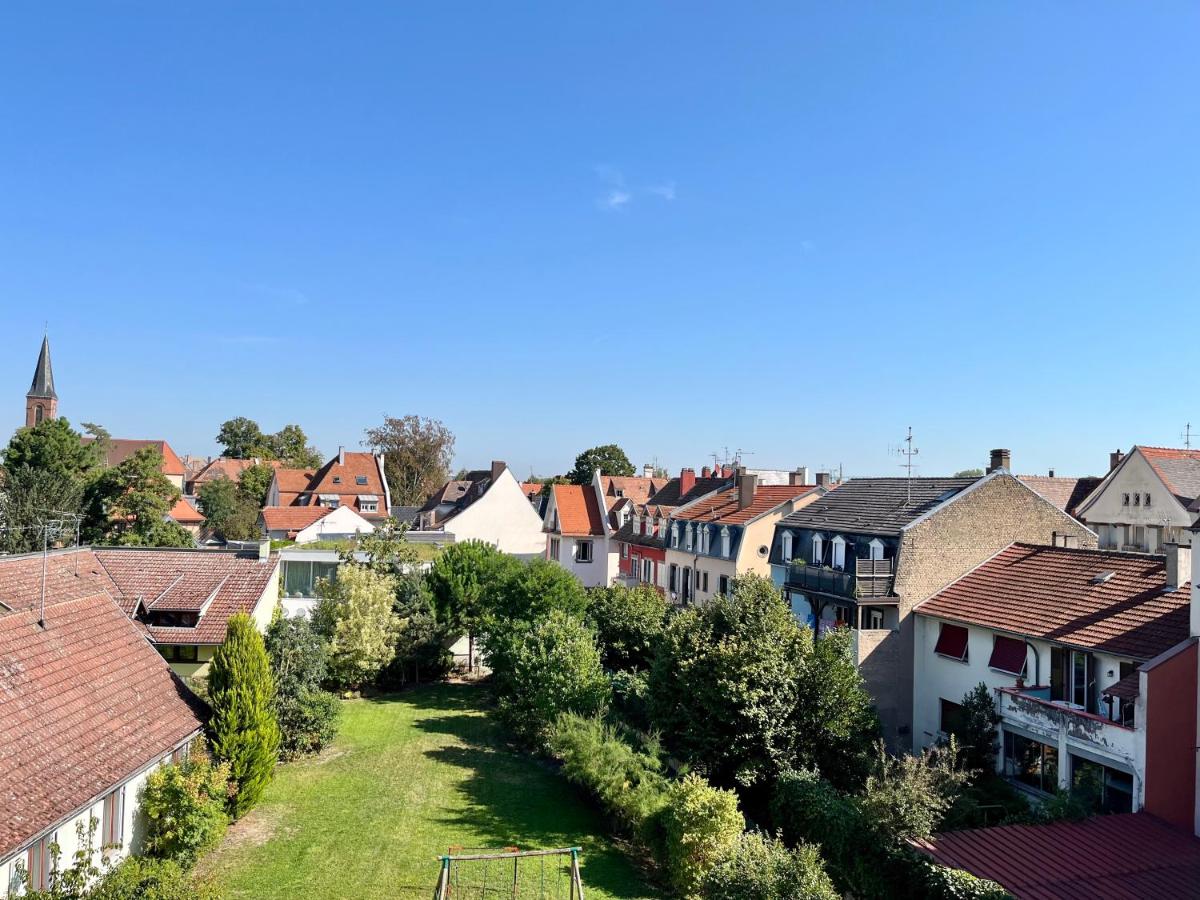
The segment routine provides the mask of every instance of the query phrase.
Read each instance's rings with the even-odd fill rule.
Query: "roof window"
[[[355,478],[356,485],[364,486],[368,484],[368,477],[365,475],[357,475]]]
[[[338,475],[334,475],[332,478],[332,484],[341,484],[342,478]]]

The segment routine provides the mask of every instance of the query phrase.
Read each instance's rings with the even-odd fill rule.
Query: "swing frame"
[[[570,855],[570,875],[569,882],[570,900],[584,900],[584,891],[579,866],[580,847],[520,851],[514,847],[495,852],[453,852],[465,848],[451,847],[448,853],[437,858],[441,865],[439,877],[434,900],[453,900],[452,885],[452,867],[455,862],[484,862],[486,871],[486,863],[493,860],[513,860],[512,897],[518,897],[520,860],[528,858]]]

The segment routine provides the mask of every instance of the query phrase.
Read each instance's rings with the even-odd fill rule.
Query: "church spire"
[[[43,340],[30,389],[27,394],[26,415],[26,427],[38,426],[43,420],[55,418],[57,413],[57,395],[55,390],[48,337],[46,334]]]

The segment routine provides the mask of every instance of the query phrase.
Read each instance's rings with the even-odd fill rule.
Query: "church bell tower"
[[[32,428],[47,419],[56,418],[58,397],[55,391],[49,344],[47,335],[43,340],[31,386],[27,394],[25,425]]]

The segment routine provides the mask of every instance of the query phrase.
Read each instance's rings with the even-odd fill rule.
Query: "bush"
[[[396,644],[394,658],[380,674],[379,683],[386,688],[399,688],[408,684],[435,681],[444,678],[451,668],[454,659],[448,648],[449,644],[447,628],[438,622],[434,608],[433,599],[425,577],[417,573],[408,573],[398,577],[398,588],[393,608],[402,625]]]
[[[320,581],[318,588],[321,598],[314,612],[314,628],[329,640],[329,678],[340,688],[357,689],[372,681],[394,657],[401,624],[393,608],[398,586],[395,576],[383,573],[370,566],[343,561],[334,582]]]
[[[620,737],[615,729],[598,718],[567,713],[557,719],[549,737],[550,751],[563,762],[563,775],[593,794],[605,809],[625,830],[649,844],[654,842],[653,823],[666,802],[667,786],[656,746],[638,749]]]
[[[861,804],[869,819],[897,845],[911,838],[928,838],[937,830],[947,812],[951,808],[968,779],[967,773],[959,767],[956,740],[951,736],[948,746],[928,748],[919,757],[906,754],[896,757],[888,755],[881,740],[877,745],[875,768],[867,780]]]
[[[550,728],[561,713],[572,712],[589,715],[606,710],[611,694],[611,687],[604,673],[593,633],[580,621],[561,611],[553,611],[542,621],[510,631],[499,648],[489,644],[499,696],[499,715],[518,736],[535,746],[543,745]]]
[[[964,695],[961,705],[962,711],[958,728],[952,736],[956,738],[964,767],[980,775],[995,773],[998,744],[998,725],[1000,721],[991,692],[983,682]]]
[[[327,674],[327,648],[323,639],[306,619],[277,617],[269,627],[265,642],[276,684],[274,707],[281,734],[280,751],[284,759],[320,750],[335,738],[341,708],[338,699],[319,687]]]
[[[716,863],[704,879],[701,892],[705,900],[839,900],[840,896],[825,871],[824,864],[816,847],[804,845],[790,851],[782,842],[754,831],[743,834]]]
[[[143,857],[129,857],[105,876],[87,896],[89,900],[221,900],[223,894],[209,883],[197,883],[177,862]]]
[[[596,631],[602,648],[605,667],[611,671],[648,669],[661,636],[667,612],[667,602],[655,588],[644,584],[631,588],[620,586],[591,588],[587,593],[588,606],[586,620]]]
[[[734,847],[745,827],[744,818],[738,809],[737,798],[734,793],[711,786],[702,778],[693,773],[671,784],[667,792],[667,802],[660,813],[667,875],[677,894],[686,898],[699,897],[701,886],[710,869]]]
[[[275,687],[263,639],[247,614],[240,613],[230,618],[225,640],[214,655],[209,674],[209,690],[212,715],[209,724],[212,748],[216,757],[229,763],[231,776],[239,787],[230,804],[233,817],[239,817],[255,805],[273,776],[280,745],[280,730],[274,707]]]
[[[316,753],[330,744],[337,736],[342,704],[338,697],[327,691],[305,689],[293,696],[279,695],[276,700],[275,709],[281,733],[280,754],[282,759],[293,759],[301,755]]]
[[[911,861],[913,877],[921,893],[919,896],[935,900],[1012,900],[1012,896],[1000,885],[992,881],[979,878],[966,871],[953,869],[938,865],[923,856]]]
[[[649,709],[649,685],[647,673],[643,671],[617,671],[611,675],[614,708],[618,711],[625,722],[634,727],[645,731],[651,728]]]
[[[200,853],[216,844],[224,833],[228,820],[225,809],[229,791],[230,770],[227,764],[214,765],[198,746],[194,746],[188,759],[178,764],[168,764],[158,767],[149,774],[141,798],[141,808],[147,820],[146,848],[157,857],[174,861],[185,867],[191,867]]]

